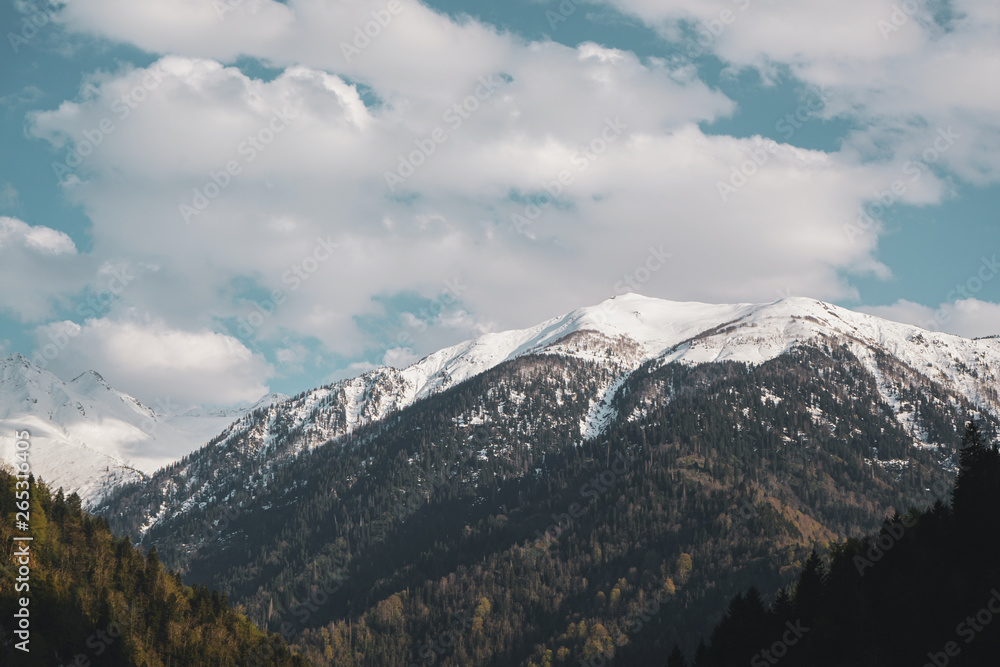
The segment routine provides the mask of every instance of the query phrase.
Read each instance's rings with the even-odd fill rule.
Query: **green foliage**
[[[15,477],[0,468],[0,550],[2,557],[0,584],[0,663],[15,665],[109,665],[158,667],[169,665],[245,665],[247,656],[263,644],[276,641],[278,647],[271,665],[305,665],[305,660],[291,654],[284,642],[255,628],[245,617],[230,608],[218,592],[202,587],[188,588],[161,566],[155,548],[146,557],[125,538],[114,538],[104,520],[81,511],[79,497],[74,493],[65,499],[61,490],[52,496],[44,485],[31,483],[31,497],[30,590],[15,592],[14,544]],[[16,649],[10,621],[19,605],[18,598],[29,597],[30,638],[27,653]]]

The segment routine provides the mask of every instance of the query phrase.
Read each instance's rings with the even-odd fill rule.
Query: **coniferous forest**
[[[29,479],[31,537],[27,589],[14,586],[18,579],[14,535],[16,478],[7,470],[0,470],[0,546],[4,554],[0,571],[0,634],[6,641],[0,648],[0,664],[33,667],[104,665],[146,667],[246,664],[249,655],[268,655],[268,665],[306,665],[303,659],[290,653],[282,637],[260,630],[229,604],[224,596],[202,585],[185,586],[178,575],[162,567],[154,547],[147,554],[133,547],[128,537],[114,537],[105,520],[82,511],[77,494],[65,498],[61,490],[54,493],[44,485]],[[20,597],[29,597],[29,652],[16,649],[14,630]]]
[[[1000,667],[1000,0],[0,0],[0,312],[0,667]]]
[[[540,664],[567,664],[571,645],[590,653],[583,664],[646,664],[670,667],[719,667],[780,664],[819,667],[919,664],[968,666],[993,664],[1000,648],[1000,572],[1000,453],[969,421],[959,451],[960,469],[950,506],[939,501],[931,508],[888,517],[877,535],[851,538],[832,545],[827,559],[812,551],[793,585],[779,588],[768,604],[755,586],[733,597],[715,630],[687,658],[679,646],[658,658],[646,653],[663,631],[651,622],[683,590],[692,570],[691,558],[682,554],[657,590],[649,587],[656,574],[646,571],[639,580],[620,579],[599,601],[599,607],[616,608],[625,615],[625,623],[610,630],[599,621],[570,623],[559,652],[542,654]],[[112,536],[104,520],[81,511],[78,496],[64,497],[31,480],[33,533],[31,593],[32,653],[18,656],[10,642],[4,649],[6,664],[155,665],[307,664],[307,660],[291,654],[281,637],[258,631],[217,592],[202,586],[186,587],[159,563],[155,548],[144,556],[125,539]],[[392,665],[393,655],[407,641],[404,629],[419,623],[420,605],[436,598],[462,600],[460,592],[436,596],[425,590],[413,596],[391,595],[355,625],[339,624],[324,631],[326,656],[309,655],[315,651],[307,640],[300,648],[317,663]],[[470,612],[453,611],[449,632],[424,644],[420,662],[431,664],[463,635],[495,634],[502,611],[484,595]],[[507,554],[515,565],[497,574],[511,582],[545,582],[546,560],[526,549]],[[0,470],[1,537],[11,545],[15,477]],[[16,610],[13,569],[5,566],[0,608],[6,620]],[[516,605],[523,591],[514,590],[498,607]],[[347,653],[350,646],[369,648],[363,658]],[[535,595],[534,604],[547,605],[543,589]],[[623,642],[611,632],[632,634],[632,642]],[[474,655],[464,654],[461,664],[478,664]],[[505,642],[500,633],[492,641]]]
[[[876,536],[850,539],[834,546],[828,560],[812,553],[794,585],[780,590],[768,606],[755,587],[734,597],[707,644],[700,645],[690,664],[696,667],[724,667],[749,664],[755,667],[776,664],[807,667],[909,665],[996,666],[1000,654],[1000,454],[995,445],[987,445],[975,422],[968,422],[960,451],[960,470],[949,507],[940,501],[928,509],[891,517]],[[678,652],[671,667],[688,664]]]
[[[523,358],[500,366],[334,443],[300,454],[248,487],[242,474],[221,483],[205,503],[153,528],[143,541],[192,583],[204,581],[244,607],[253,623],[279,633],[314,665],[565,665],[610,663],[659,666],[676,645],[690,658],[725,612],[732,595],[753,585],[766,592],[791,584],[816,547],[825,555],[846,539],[875,530],[886,516],[929,505],[951,491],[948,468],[961,439],[960,408],[935,388],[898,385],[923,428],[938,434],[943,447],[919,451],[880,399],[873,380],[845,350],[835,348],[798,350],[758,366],[733,363],[653,366],[635,371],[614,400],[618,418],[597,438],[580,442],[578,431],[588,384],[603,380],[589,363],[555,356]],[[163,500],[147,488],[124,489],[101,510],[116,530],[134,535],[144,512]],[[232,444],[208,450],[185,480],[215,479],[244,466],[252,476],[260,454]]]
[[[94,517],[81,510],[79,498],[34,485],[31,528],[38,531],[33,589],[34,664],[178,664],[295,664],[404,667],[411,665],[556,667],[562,665],[732,665],[800,654],[803,664],[880,664],[893,655],[919,656],[947,649],[948,632],[929,630],[930,612],[955,615],[988,587],[994,545],[976,521],[990,521],[998,455],[982,443],[992,439],[997,425],[988,420],[962,435],[960,410],[971,410],[933,387],[915,388],[885,365],[924,431],[937,433],[944,446],[918,451],[879,397],[872,377],[841,347],[798,350],[763,364],[652,365],[636,370],[614,399],[616,418],[597,439],[577,437],[589,387],[605,380],[594,364],[556,356],[522,358],[500,366],[334,443],[293,455],[286,466],[258,474],[259,453],[211,444],[187,480],[220,479],[220,491],[133,543],[143,515],[161,501],[157,484],[121,489]],[[5,475],[2,501],[5,548],[11,549],[14,480]],[[962,469],[953,505],[916,512],[951,494],[950,465]],[[919,623],[908,625],[891,616],[898,610],[924,612]],[[4,614],[16,600],[5,585]],[[883,524],[880,537],[860,538]],[[263,412],[245,418],[249,430]]]

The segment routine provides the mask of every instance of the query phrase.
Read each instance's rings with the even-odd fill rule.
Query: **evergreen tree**
[[[826,578],[825,568],[822,561],[814,549],[807,560],[804,569],[799,578],[795,593],[795,608],[797,616],[807,623],[812,622],[820,611],[825,590]]]
[[[688,667],[687,662],[683,653],[678,645],[675,645],[667,660],[666,667]]]
[[[842,667],[846,665],[922,664],[971,666],[995,665],[1000,654],[1000,624],[990,621],[1000,600],[1000,525],[994,513],[999,496],[1000,464],[995,446],[988,446],[974,423],[967,423],[961,454],[961,465],[954,492],[957,506],[953,511],[939,501],[928,510],[889,517],[876,538],[853,538],[832,547],[828,569],[814,551],[806,562],[792,600],[798,619],[781,619],[781,608],[787,612],[789,601],[780,589],[770,610],[770,627],[756,636],[757,646],[772,648],[778,636],[790,644],[777,653],[762,654],[750,664],[775,664],[773,658],[779,657],[783,667]],[[738,595],[713,633],[702,667],[724,667],[746,663],[731,657],[748,643],[742,628],[731,621],[747,599]]]

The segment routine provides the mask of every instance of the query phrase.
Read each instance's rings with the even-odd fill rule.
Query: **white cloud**
[[[414,354],[412,350],[408,348],[393,348],[387,350],[381,362],[384,365],[399,368],[404,368],[418,361],[421,357],[421,355]]]
[[[692,26],[693,36],[687,42],[712,53],[734,68],[755,67],[767,76],[782,68],[804,82],[821,87],[827,92],[826,116],[839,115],[856,121],[862,129],[847,139],[846,149],[857,150],[861,158],[905,162],[932,140],[937,129],[952,127],[963,139],[938,162],[969,182],[983,183],[1000,181],[1000,87],[986,84],[995,79],[1000,63],[1000,11],[994,0],[960,0],[948,4],[951,16],[944,25],[929,2],[906,3],[914,9],[906,13],[897,0],[850,0],[834,3],[818,0],[776,4],[734,0],[613,0],[612,4],[661,30],[670,41],[680,41],[680,25]]]
[[[156,405],[157,399],[183,405],[228,405],[257,399],[267,391],[266,380],[272,373],[265,361],[254,354],[235,338],[210,331],[188,331],[172,328],[156,319],[132,320],[89,319],[81,325],[69,321],[55,322],[36,328],[39,350],[46,354],[45,345],[62,348],[48,360],[48,369],[63,377],[71,377],[90,369],[98,370],[112,386],[134,396],[147,405]]]
[[[280,289],[280,304],[253,326],[253,336],[278,341],[288,332],[315,337],[340,354],[358,354],[370,344],[353,317],[372,310],[371,297],[414,289],[433,299],[450,279],[469,284],[460,297],[474,315],[435,320],[435,331],[413,338],[419,352],[482,331],[486,322],[507,326],[523,325],[613,295],[617,284],[645,261],[650,247],[665,247],[675,257],[640,289],[664,297],[715,300],[772,300],[782,288],[830,299],[854,295],[843,272],[886,273],[872,258],[877,234],[852,239],[843,231],[875,182],[889,180],[892,170],[856,165],[840,156],[775,145],[760,165],[761,140],[704,135],[692,121],[730,112],[731,102],[668,65],[590,44],[573,49],[551,43],[524,45],[503,66],[509,80],[494,79],[495,90],[468,105],[467,117],[446,114],[477,88],[472,84],[457,101],[441,102],[439,91],[395,97],[397,104],[366,109],[355,89],[336,76],[296,65],[267,83],[212,61],[168,56],[149,68],[161,78],[85,159],[65,189],[90,212],[96,254],[160,266],[156,280],[136,280],[127,294],[129,303],[182,329],[217,328],[225,318],[249,318],[256,307],[229,288],[235,275],[251,278],[271,293]],[[136,70],[96,79],[78,101],[35,115],[29,130],[65,152],[77,148],[86,129],[98,127],[116,101],[149,79],[149,71]],[[431,138],[437,127],[447,137],[392,194],[384,175]],[[526,215],[526,198],[540,195],[563,175],[559,199],[519,235],[511,215]],[[208,192],[213,178],[226,186],[186,225],[178,205],[196,206],[194,191]],[[268,127],[277,110],[291,117],[261,150],[247,148],[247,138]],[[741,185],[722,201],[719,182]],[[220,178],[229,160],[237,163],[239,174]],[[746,172],[743,186],[733,170]]]
[[[77,249],[71,238],[63,232],[43,226],[32,226],[19,219],[0,216],[0,284],[18,287],[0,290],[0,308],[8,311],[23,321],[37,321],[51,315],[57,302],[68,293],[76,290],[79,284],[87,276],[87,261],[77,255]]]
[[[31,226],[19,219],[7,217],[0,217],[0,247],[11,247],[19,244],[31,249],[42,255],[76,254],[76,246],[70,237],[63,232],[43,226]]]
[[[885,306],[859,308],[858,310],[891,320],[916,325],[932,331],[940,331],[971,338],[1000,335],[1000,304],[981,301],[973,298],[939,304],[937,308],[930,307],[907,300],[900,300],[891,305]]]
[[[412,0],[358,53],[343,52],[384,3],[246,0],[222,16],[202,0],[70,0],[62,14],[67,26],[166,55],[149,68],[94,74],[76,99],[29,117],[29,132],[51,144],[65,191],[92,219],[93,257],[103,264],[149,267],[107,319],[88,321],[75,341],[127,340],[170,351],[164,332],[190,332],[203,346],[232,319],[248,322],[254,337],[280,344],[275,359],[289,373],[303,366],[303,350],[287,341],[313,338],[350,359],[373,345],[354,318],[380,313],[372,297],[414,290],[433,300],[450,280],[462,283],[461,306],[435,317],[427,329],[407,324],[410,339],[379,354],[396,363],[493,326],[521,326],[609,296],[630,281],[652,296],[713,301],[769,301],[788,291],[833,300],[857,295],[849,279],[858,274],[889,275],[875,257],[879,228],[845,232],[872,193],[907,177],[904,202],[931,205],[950,195],[950,182],[925,171],[911,181],[905,161],[933,146],[942,128],[960,136],[934,162],[971,182],[987,182],[998,175],[997,91],[981,84],[995,58],[995,10],[983,1],[957,3],[958,17],[945,32],[919,14],[883,40],[877,20],[891,13],[892,1],[771,5],[726,1],[621,0],[617,3],[676,39],[681,21],[716,21],[726,9],[736,17],[708,41],[728,66],[787,72],[828,91],[823,114],[850,117],[861,128],[834,154],[773,144],[762,157],[760,140],[706,135],[698,125],[733,113],[734,103],[699,80],[689,63],[652,59],[590,43],[571,48],[548,41],[530,43],[472,20],[454,21]],[[257,57],[281,70],[275,79],[261,82],[224,63],[241,55]],[[385,174],[418,159],[422,164],[389,191]],[[538,218],[518,232],[510,216],[529,217],[531,201],[541,202]],[[158,318],[155,326],[120,319],[128,307]],[[366,85],[380,102],[367,107],[351,80]],[[661,251],[672,255],[653,272],[642,269]],[[243,283],[252,283],[270,297],[245,298]],[[259,359],[248,358],[258,383],[268,376]],[[55,250],[59,241],[40,232],[34,242]],[[228,396],[249,383],[237,373]],[[559,191],[555,203],[543,203],[546,189]],[[93,363],[116,363],[110,351]],[[194,391],[178,378],[179,393]]]
[[[37,226],[27,230],[24,236],[25,246],[46,255],[76,254],[75,244],[67,234],[44,226]]]

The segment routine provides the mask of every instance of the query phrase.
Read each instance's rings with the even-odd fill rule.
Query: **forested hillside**
[[[104,665],[146,667],[247,664],[255,655],[267,655],[269,665],[306,665],[302,658],[292,655],[280,636],[260,631],[228,603],[224,596],[203,586],[188,587],[162,566],[154,548],[146,555],[131,545],[129,538],[112,535],[105,520],[81,512],[80,499],[75,493],[66,498],[32,479],[24,486],[7,470],[0,470],[0,548],[3,554],[0,572],[0,664],[32,667]],[[12,537],[26,535],[14,529],[16,493],[30,493],[30,541],[15,541]],[[28,598],[28,637],[14,635],[21,598]],[[30,572],[26,577],[17,571],[26,562]],[[27,652],[14,646],[27,638]],[[13,557],[27,545],[28,557]]]
[[[401,666],[432,659],[439,665],[540,665],[612,660],[657,667],[676,642],[690,653],[735,592],[752,584],[769,591],[789,582],[813,548],[875,529],[886,515],[931,503],[948,492],[959,412],[973,408],[934,386],[908,385],[897,367],[885,366],[919,429],[934,433],[942,447],[918,447],[880,395],[875,378],[844,347],[804,347],[762,364],[648,364],[632,374],[607,404],[608,423],[598,438],[580,439],[581,422],[594,410],[589,398],[607,378],[601,365],[555,354],[517,358],[325,446],[292,455],[286,465],[264,470],[252,485],[229,470],[253,468],[265,453],[229,445],[210,468],[192,458],[191,476],[215,480],[213,495],[150,530],[143,540],[192,582],[207,582],[243,605],[254,622],[283,634],[316,664]],[[145,488],[128,488],[105,510],[113,526],[132,535],[139,525],[128,521],[157,506]]]
[[[891,517],[875,537],[853,538],[834,546],[829,562],[812,553],[795,585],[779,592],[768,609],[755,589],[733,599],[723,620],[711,635],[710,645],[700,647],[692,664],[696,667],[776,664],[806,667],[870,666],[893,665],[978,666],[996,665],[1000,656],[1000,591],[1000,456],[995,445],[987,445],[976,424],[969,422],[963,439],[960,470],[950,507],[938,501],[932,508]]]

